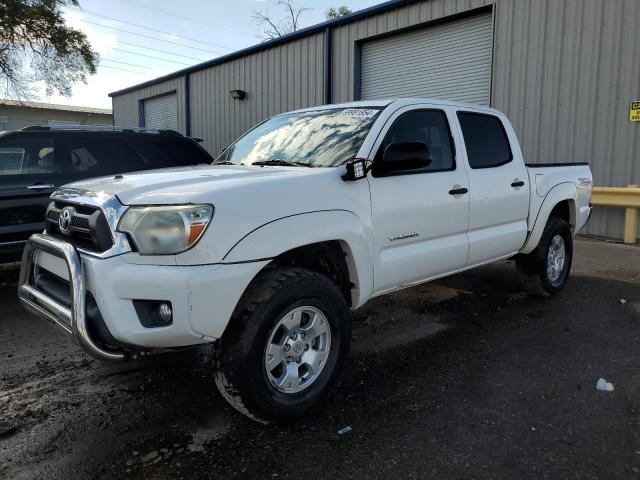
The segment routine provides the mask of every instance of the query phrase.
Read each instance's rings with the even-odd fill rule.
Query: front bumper
[[[133,253],[107,258],[98,258],[80,253],[70,244],[46,235],[38,234],[31,237],[25,249],[19,285],[19,298],[29,310],[61,327],[89,354],[103,361],[122,361],[144,350],[181,347],[213,341],[221,336],[242,294],[253,278],[269,261],[228,264],[189,266],[136,264],[140,257]],[[168,326],[149,328],[142,326],[132,300],[159,300],[171,302],[173,310],[173,323]],[[62,302],[39,289],[35,279],[39,268],[51,272],[68,283],[70,294],[68,302]],[[116,341],[105,343],[95,334],[96,330],[87,313],[90,309],[87,300],[99,310],[100,319],[107,331],[107,336]]]

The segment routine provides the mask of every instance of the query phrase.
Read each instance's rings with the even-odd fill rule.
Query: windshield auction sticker
[[[629,120],[633,122],[640,122],[640,101],[635,101],[631,103],[631,105],[629,113]]]
[[[349,108],[351,109],[346,109],[342,112],[342,116],[343,115],[355,118],[370,118],[374,116],[379,111],[374,109],[354,108]]]

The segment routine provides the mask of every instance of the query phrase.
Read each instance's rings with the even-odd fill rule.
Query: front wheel
[[[334,383],[347,354],[350,340],[350,318],[349,309],[339,288],[328,278],[315,272],[299,268],[280,268],[266,271],[257,277],[239,303],[227,331],[217,345],[215,360],[215,381],[223,396],[234,408],[258,421],[289,420],[304,414],[320,402]]]
[[[547,223],[539,243],[534,251],[526,255],[519,256],[516,261],[517,269],[527,293],[536,296],[549,296],[554,295],[560,291],[566,283],[571,269],[573,249],[573,239],[570,226],[563,218],[552,216]]]

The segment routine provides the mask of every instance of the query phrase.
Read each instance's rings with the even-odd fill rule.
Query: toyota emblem
[[[58,225],[61,232],[65,234],[68,234],[70,230],[72,214],[72,209],[68,207],[63,209],[60,213],[58,220]]]

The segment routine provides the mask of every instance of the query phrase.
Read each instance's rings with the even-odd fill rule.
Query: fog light
[[[173,315],[171,302],[164,300],[133,300],[133,304],[138,316],[140,323],[146,328],[166,327],[173,323]]]
[[[172,319],[172,312],[170,304],[166,303],[161,303],[158,309],[158,314],[161,320],[166,324],[167,324],[171,323]]]

